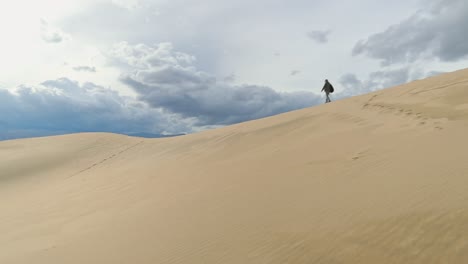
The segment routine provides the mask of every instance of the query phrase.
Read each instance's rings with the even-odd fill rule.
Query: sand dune
[[[33,263],[37,264],[72,263],[298,263],[468,263],[468,69],[320,106],[186,136],[161,139],[143,139],[103,133],[80,134],[0,142],[0,263]]]

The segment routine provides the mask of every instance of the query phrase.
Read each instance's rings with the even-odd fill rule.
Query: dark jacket
[[[321,91],[325,91],[328,95],[328,93],[332,93],[334,90],[333,86],[328,82],[325,82],[324,86]]]

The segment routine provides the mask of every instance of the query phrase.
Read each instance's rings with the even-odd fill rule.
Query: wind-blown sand
[[[94,133],[5,141],[0,143],[0,263],[56,264],[71,263],[152,263],[413,263],[468,263],[468,69],[320,106],[187,136],[162,139],[143,139],[103,133]]]

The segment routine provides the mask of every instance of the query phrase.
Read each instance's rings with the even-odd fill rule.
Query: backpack
[[[334,88],[330,83],[330,93],[333,93],[334,92]]]

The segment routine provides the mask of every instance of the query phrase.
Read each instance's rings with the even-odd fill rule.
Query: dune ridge
[[[468,262],[468,132],[468,70],[460,70],[324,105],[181,137],[157,139],[147,139],[104,133],[87,133],[0,142],[0,263],[281,263],[464,263]]]

